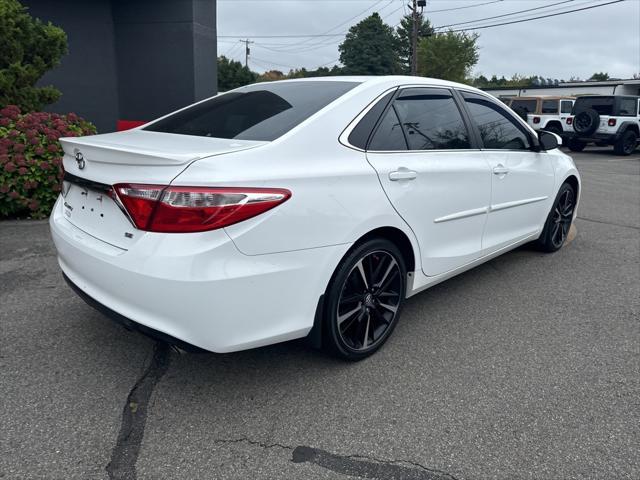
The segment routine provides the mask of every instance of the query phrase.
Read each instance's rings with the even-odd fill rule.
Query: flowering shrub
[[[62,137],[71,137],[94,134],[96,131],[94,126],[73,113],[62,115],[52,113],[38,112],[22,114],[18,107],[10,105],[0,110],[0,218],[6,217],[27,216],[34,218],[44,218],[48,216],[60,190],[62,175],[62,149],[58,139]]]

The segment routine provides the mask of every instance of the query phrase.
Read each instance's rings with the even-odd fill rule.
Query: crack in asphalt
[[[577,218],[584,221],[595,223],[608,225],[631,229],[640,230],[640,227],[636,226],[611,222],[597,220],[579,216]]]
[[[320,449],[304,446],[293,446],[277,443],[267,443],[254,440],[244,437],[233,439],[218,439],[213,442],[217,444],[238,444],[242,443],[267,449],[276,448],[293,452],[291,460],[294,463],[311,463],[339,474],[371,479],[397,480],[458,480],[454,476],[445,472],[427,467],[419,463],[407,460],[387,460],[359,454],[347,455],[339,455]]]
[[[133,480],[137,479],[136,466],[137,460],[144,434],[148,409],[149,401],[156,385],[168,369],[170,361],[170,347],[165,343],[157,342],[154,347],[152,359],[142,375],[136,382],[129,394],[123,408],[121,425],[117,440],[112,452],[110,462],[105,468],[110,480]]]

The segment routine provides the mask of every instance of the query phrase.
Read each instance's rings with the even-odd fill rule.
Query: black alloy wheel
[[[614,145],[614,152],[618,155],[622,155],[626,156],[631,155],[636,148],[638,139],[638,135],[632,130],[627,130],[619,138]]]
[[[325,321],[326,325],[325,342],[332,351],[342,357],[351,360],[360,360],[372,354],[386,341],[396,324],[403,304],[406,290],[406,270],[402,256],[394,244],[384,239],[376,239],[367,242],[357,248],[341,262],[328,290]]]
[[[542,250],[550,253],[559,250],[564,244],[568,236],[570,228],[572,223],[576,199],[573,187],[566,182],[561,187],[544,227],[543,231],[538,241],[538,243]]]

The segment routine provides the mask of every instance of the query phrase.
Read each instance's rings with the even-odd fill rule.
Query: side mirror
[[[540,149],[544,151],[551,150],[557,148],[562,144],[562,140],[560,136],[551,132],[540,130],[538,134]]]

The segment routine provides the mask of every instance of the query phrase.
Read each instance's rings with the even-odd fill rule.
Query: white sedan
[[[229,352],[305,337],[346,359],[357,360],[372,354],[386,341],[398,323],[405,298],[532,240],[548,253],[561,249],[576,213],[581,181],[572,159],[558,150],[559,137],[547,132],[537,133],[495,98],[469,86],[420,77],[327,77],[254,84],[204,100],[133,130],[79,138],[63,138],[65,179],[63,191],[53,210],[50,223],[64,277],[84,300],[127,326],[185,348]]]

